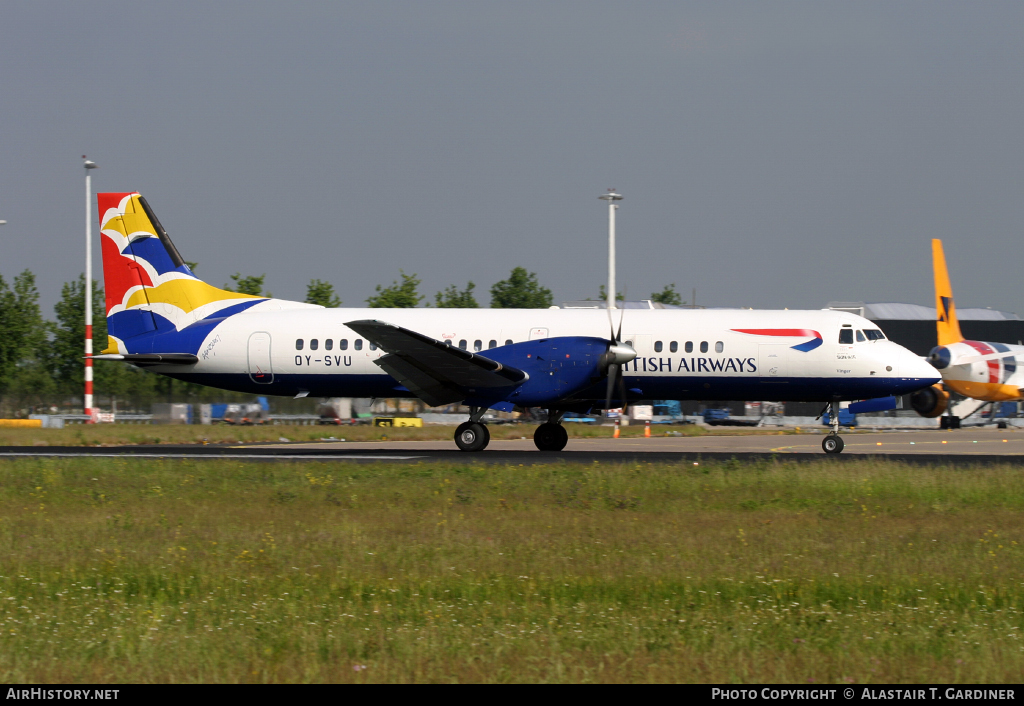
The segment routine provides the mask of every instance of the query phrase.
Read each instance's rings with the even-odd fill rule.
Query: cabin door
[[[269,333],[263,332],[255,332],[248,339],[248,366],[250,378],[255,382],[261,384],[271,384],[274,378],[271,362],[271,338]]]

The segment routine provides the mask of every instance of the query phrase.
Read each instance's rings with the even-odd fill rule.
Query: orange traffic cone
[[[613,438],[617,438],[616,439],[620,437],[620,420],[616,419],[615,424],[613,436]]]
[[[644,435],[646,438],[650,438],[651,436],[650,420],[645,421],[645,430]]]

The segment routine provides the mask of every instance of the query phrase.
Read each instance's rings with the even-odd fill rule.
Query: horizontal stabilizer
[[[161,365],[190,365],[198,362],[198,356],[188,353],[164,353],[160,354],[101,354],[90,356],[93,360],[110,360],[127,362],[142,367]]]
[[[527,380],[528,376],[525,372],[499,363],[484,356],[463,350],[427,336],[388,323],[375,320],[361,320],[345,323],[349,327],[389,354],[373,362],[429,405],[434,406],[457,402],[472,396],[479,396],[485,391],[513,387]]]

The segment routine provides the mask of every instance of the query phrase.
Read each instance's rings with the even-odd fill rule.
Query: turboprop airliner
[[[1024,368],[1020,365],[1024,356],[1024,346],[999,343],[966,340],[961,333],[941,240],[933,238],[932,245],[937,318],[937,346],[929,353],[928,360],[942,375],[942,383],[921,390],[912,396],[911,405],[924,417],[938,417],[948,410],[951,392],[983,402],[1017,401],[1021,399],[1024,385]],[[959,427],[959,417],[948,415],[942,419],[942,427]]]
[[[144,197],[136,193],[98,193],[109,344],[95,359],[124,361],[173,378],[234,391],[297,397],[416,397],[430,406],[459,403],[470,408],[469,419],[455,430],[456,446],[465,451],[481,451],[490,439],[482,417],[486,409],[511,410],[514,405],[547,408],[549,420],[537,428],[533,439],[540,450],[561,451],[569,439],[560,421],[565,412],[619,407],[639,399],[824,401],[836,412],[840,401],[861,400],[864,410],[896,405],[893,397],[931,386],[940,380],[937,371],[910,351],[890,341],[871,321],[849,313],[832,311],[630,310],[614,329],[612,310],[543,309],[327,309],[319,306],[222,290],[199,280],[184,261]],[[837,413],[831,414],[833,428],[822,444],[827,453],[842,452]]]

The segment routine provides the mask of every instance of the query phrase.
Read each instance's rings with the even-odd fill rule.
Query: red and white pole
[[[83,155],[85,174],[86,196],[86,255],[84,300],[85,316],[85,380],[84,413],[88,418],[85,423],[93,423],[93,373],[92,308],[92,257],[91,234],[91,170],[97,168],[96,164],[88,159]]]

